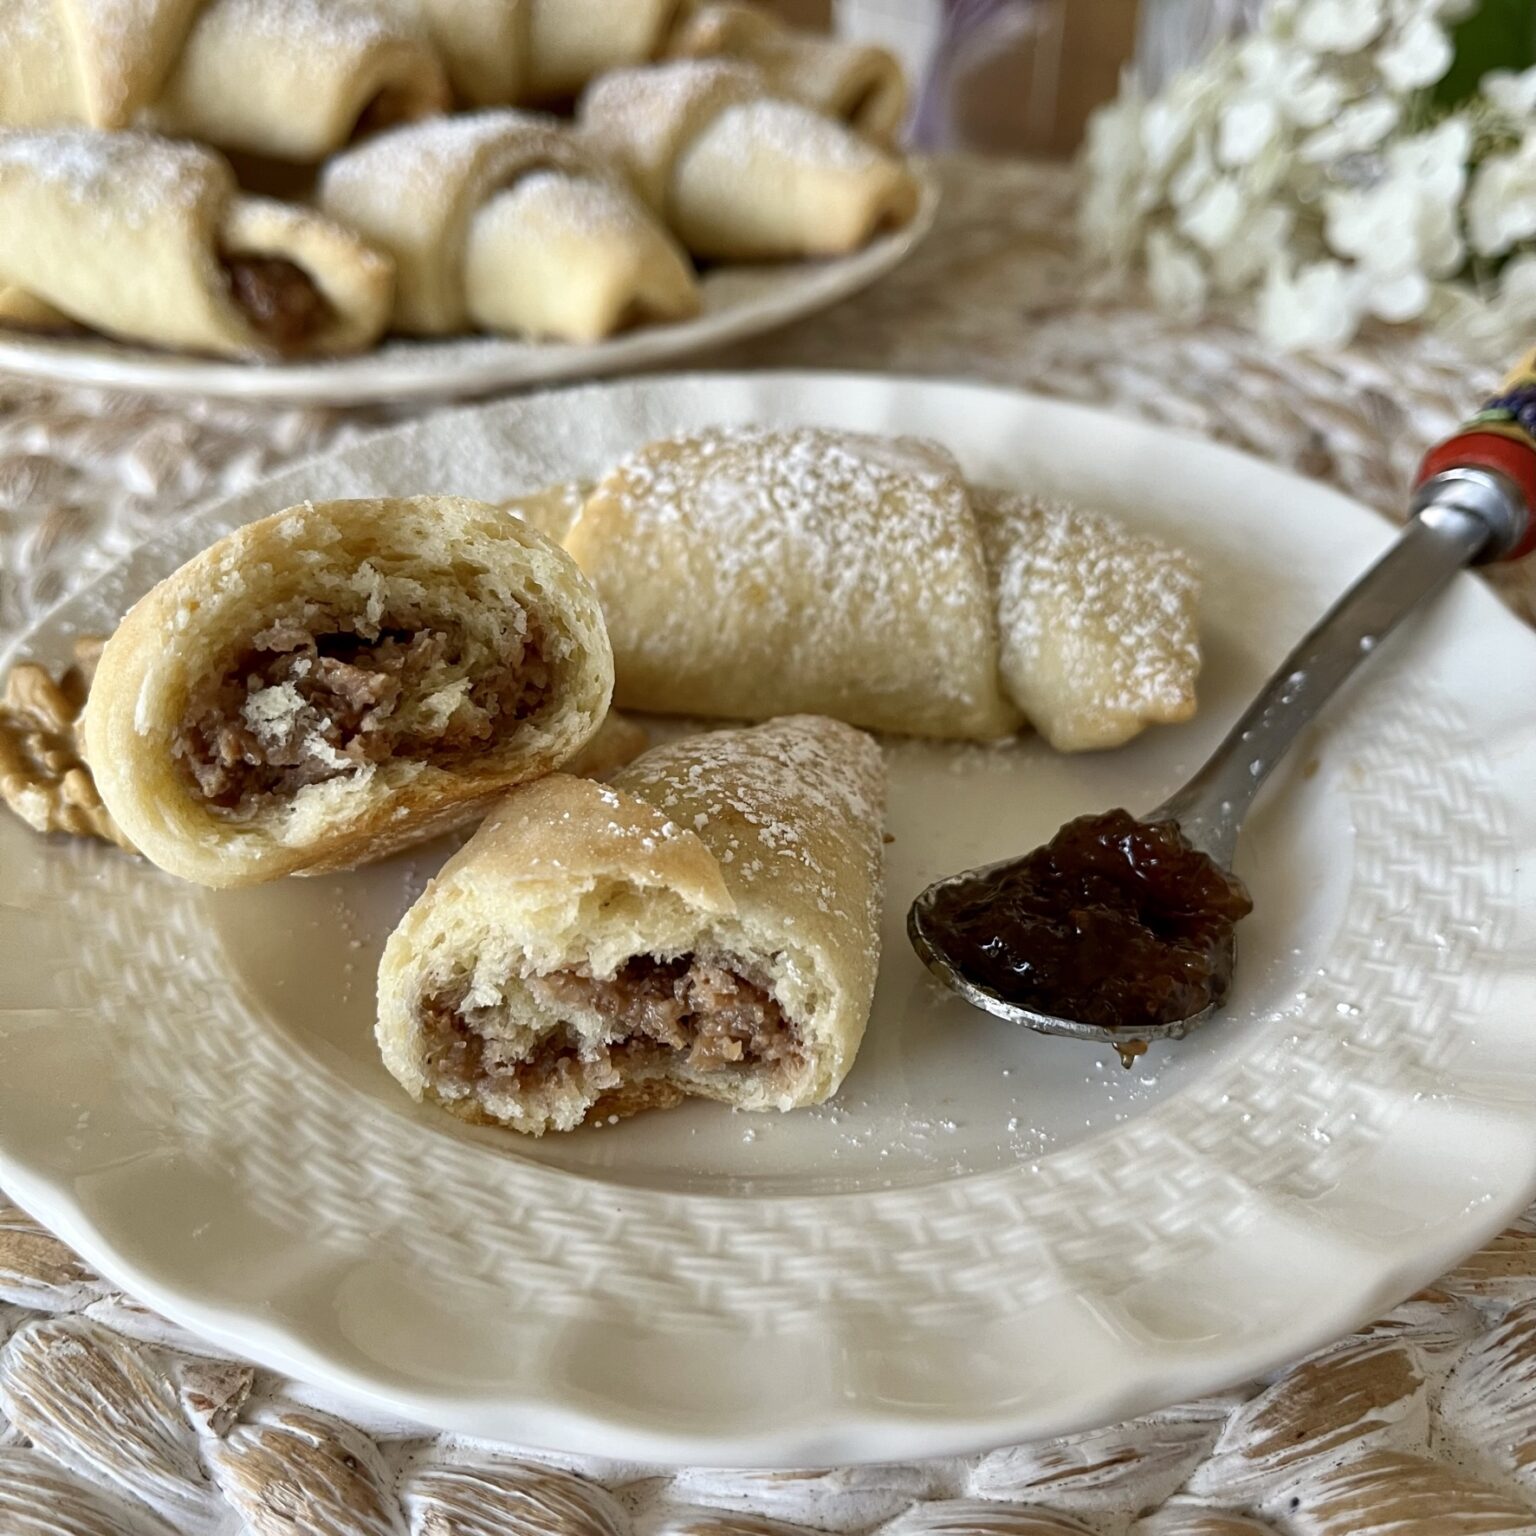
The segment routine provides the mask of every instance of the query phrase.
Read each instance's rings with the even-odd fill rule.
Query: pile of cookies
[[[377,1030],[386,1065],[408,1091],[459,1116],[537,1134],[700,1095],[747,1109],[788,1109],[826,1099],[851,1067],[869,1014],[879,957],[884,757],[868,730],[966,742],[1002,739],[1030,721],[1059,748],[1108,747],[1195,711],[1196,579],[1187,557],[1098,515],[970,487],[952,456],[933,443],[819,429],[719,428],[643,445],[593,485],[552,486],[500,506],[445,496],[303,504],[234,531],[168,577],[133,607],[101,652],[85,711],[83,750],[106,814],[92,824],[178,877],[216,888],[354,867],[459,826],[483,823],[399,923],[381,959]],[[699,733],[652,750],[611,706],[761,724]],[[73,774],[69,721],[49,723]]]
[[[882,51],[788,31],[749,4],[664,0],[142,0],[8,0],[0,9],[0,327],[92,332],[164,348],[250,358],[301,358],[366,351],[386,333],[434,338],[478,332],[586,343],[639,323],[685,319],[701,306],[696,262],[787,260],[847,254],[914,214],[918,185],[890,144],[906,95],[896,62]]]

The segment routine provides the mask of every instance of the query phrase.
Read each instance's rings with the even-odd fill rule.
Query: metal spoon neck
[[[1395,542],[1295,645],[1245,712],[1193,778],[1147,818],[1175,820],[1191,843],[1230,868],[1240,827],[1256,795],[1303,730],[1402,619],[1475,559],[1491,538],[1490,524],[1465,504],[1465,487],[1457,484],[1440,499],[1428,499]]]

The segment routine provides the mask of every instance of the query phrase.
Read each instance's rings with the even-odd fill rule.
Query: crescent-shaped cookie
[[[572,521],[570,507],[580,488],[557,488],[513,504],[558,534],[600,592],[615,653],[618,703],[637,710],[740,719],[811,710],[885,732],[985,741],[1008,735],[1026,718],[1059,750],[1116,747],[1150,724],[1187,720],[1196,709],[1198,579],[1187,556],[1099,514],[971,488],[951,454],[932,442],[818,428],[718,428],[650,443],[626,457],[589,491]]]
[[[393,256],[398,270],[394,328],[429,335],[479,329],[590,343],[637,319],[676,319],[695,313],[700,302],[693,271],[684,253],[630,189],[552,118],[503,109],[416,124],[384,134],[330,162],[320,184],[321,209]]]
[[[229,355],[310,356],[361,350],[378,338],[388,318],[393,286],[392,264],[349,229],[308,209],[239,193],[227,162],[204,147],[144,134],[62,128],[51,130],[0,130],[0,317],[14,324],[53,325],[63,319],[117,337],[166,347]]]
[[[853,130],[804,103],[778,95],[757,68],[734,60],[684,59],[649,67],[616,71],[597,80],[583,96],[580,117],[583,131],[602,151],[624,166],[648,201],[695,257],[743,261],[843,255],[864,246],[879,229],[906,224],[918,207],[918,183],[904,164]]]
[[[668,57],[731,57],[753,63],[776,93],[803,102],[861,132],[875,142],[888,145],[894,140],[906,109],[906,83],[898,60],[887,49],[788,27],[766,9],[736,0],[704,5],[681,21],[667,41]]]
[[[0,7],[0,125],[46,127],[73,124],[108,129],[143,127],[189,136],[223,149],[311,164],[358,137],[389,125],[445,111],[452,105],[448,79],[421,23],[390,0],[124,0],[6,0]]]

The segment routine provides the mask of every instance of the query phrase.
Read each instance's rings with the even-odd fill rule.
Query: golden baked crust
[[[676,17],[692,0],[508,0],[400,0],[401,8],[419,15],[444,59],[459,97],[475,106],[569,101],[590,79],[609,70],[657,56]]]
[[[320,4],[305,0],[8,0],[0,9],[0,125],[43,127],[74,124],[109,130],[148,127],[237,151],[297,162],[316,163],[367,129],[448,110],[453,102],[447,78],[420,23],[396,5]]]
[[[741,719],[812,710],[880,731],[957,739],[996,739],[1029,721],[1060,751],[1119,746],[1150,724],[1179,722],[1194,715],[1200,664],[1197,573],[1187,555],[1095,512],[967,485],[951,455],[929,442],[818,428],[717,428],[647,444],[602,477],[572,516],[578,485],[558,486],[507,505],[558,534],[600,591],[615,652],[618,703],[636,710]]]
[[[918,208],[918,184],[906,166],[858,133],[802,101],[786,99],[754,65],[733,60],[686,58],[648,67],[616,71],[597,80],[582,99],[581,123],[588,137],[623,166],[650,203],[694,256],[741,261],[842,255],[864,246],[880,228],[904,225]]]
[[[995,739],[1015,731],[1022,721],[999,687],[996,629],[983,552],[956,461],[936,445],[826,429],[714,429],[650,444],[625,459],[597,484],[565,541],[602,596],[615,656],[619,707],[737,719],[813,711],[881,731],[946,738]]]
[[[76,127],[43,130],[0,130],[0,315],[36,326],[63,318],[111,335],[156,345],[224,355],[317,355],[361,350],[379,338],[389,316],[393,287],[393,264],[350,230],[305,208],[240,194],[228,164],[211,150],[138,132],[106,133]],[[280,341],[263,330],[259,316],[239,302],[227,263],[241,259],[283,263],[312,288],[319,301],[304,334]]]
[[[708,733],[654,749],[617,774],[609,787],[556,774],[513,792],[408,911],[386,946],[378,979],[378,1036],[385,1063],[406,1089],[467,1119],[496,1121],[528,1133],[571,1128],[619,1089],[626,1107],[643,1101],[638,1089],[655,1082],[752,1110],[787,1109],[823,1100],[837,1089],[853,1062],[869,1011],[878,966],[883,763],[873,740],[838,722],[802,715],[751,729]],[[574,1028],[591,1047],[620,1040],[613,1023],[540,988],[549,977],[617,978],[631,960],[673,960],[705,955],[765,988],[798,1033],[799,1053],[787,1061],[693,1068],[680,1057],[577,1081],[515,1082],[502,1058],[530,1059],[539,1046]],[[474,1011],[483,1044],[461,1037],[493,1067],[479,1074],[455,1070],[425,1014],[445,996]]]
[[[159,131],[273,159],[313,165],[370,132],[450,111],[453,103],[448,78],[422,27],[395,5],[317,4],[312,0],[204,0],[159,92],[144,115],[143,123]]]
[[[592,342],[640,316],[672,320],[693,314],[700,302],[692,268],[674,240],[621,179],[553,118],[507,110],[482,112],[410,125],[377,137],[330,161],[321,177],[321,209],[391,255],[399,272],[393,328],[412,334],[435,335],[474,329]]]
[[[132,609],[104,649],[87,712],[86,745],[102,799],[135,845],[162,868],[205,885],[230,886],[354,866],[473,819],[510,788],[565,764],[599,730],[612,692],[611,654],[595,596],[570,559],[541,534],[487,504],[450,497],[303,504],[234,531],[164,580]],[[470,671],[491,655],[516,608],[538,636],[550,678],[535,711],[476,751],[441,765],[425,757],[395,757],[258,801],[238,815],[211,803],[177,755],[197,689],[226,676],[275,617],[311,601],[342,617],[365,612],[381,624],[403,603],[423,627],[453,628]]]
[[[609,778],[644,752],[648,745],[648,733],[642,725],[617,711],[609,710],[596,732],[576,754],[561,766],[561,771],[578,777],[601,779]]]
[[[1118,747],[1154,723],[1179,723],[1195,715],[1201,656],[1198,634],[1199,581],[1192,560],[1181,551],[1129,529],[1106,516],[1057,502],[973,488],[972,495],[996,599],[1002,684],[1030,721],[1057,751],[1081,751]]]

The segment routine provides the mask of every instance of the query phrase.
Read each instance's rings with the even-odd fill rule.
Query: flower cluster
[[[1536,327],[1536,71],[1485,75],[1476,98],[1451,114],[1430,112],[1425,91],[1445,74],[1454,57],[1447,27],[1470,10],[1473,0],[1269,0],[1251,34],[1221,46],[1151,99],[1129,87],[1089,123],[1081,229],[1089,257],[1116,276],[1144,267],[1154,300],[1170,311],[1193,318],[1215,301],[1238,301],[1276,345],[1294,349],[1342,345],[1369,319],[1450,323],[1469,341],[1496,346]]]

